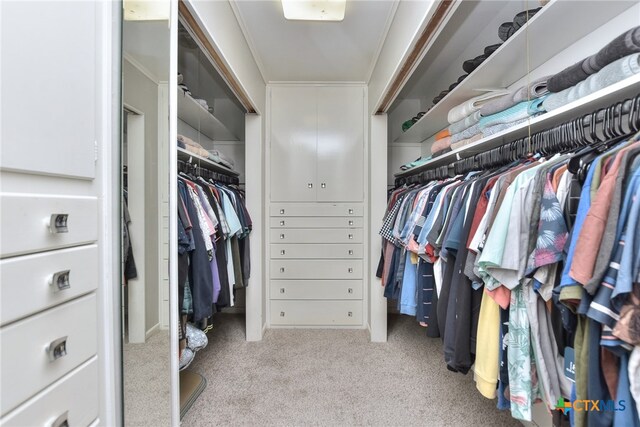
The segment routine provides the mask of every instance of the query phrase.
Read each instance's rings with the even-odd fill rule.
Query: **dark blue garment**
[[[187,213],[192,220],[193,231],[193,235],[195,246],[195,250],[190,253],[188,278],[193,300],[193,321],[196,322],[211,316],[213,314],[211,301],[213,300],[213,280],[208,252],[206,248],[201,229],[197,219],[198,218],[196,209],[187,193],[186,184],[179,180],[178,183],[178,189],[185,202]]]

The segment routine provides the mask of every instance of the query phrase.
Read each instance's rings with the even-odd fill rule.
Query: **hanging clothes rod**
[[[443,179],[474,170],[480,170],[506,164],[536,154],[546,155],[603,142],[610,139],[631,135],[640,131],[640,93],[633,98],[618,102],[607,107],[598,109],[590,113],[528,136],[511,141],[494,148],[454,162],[410,175],[396,178],[395,183],[396,187],[400,185],[418,183],[439,179]]]

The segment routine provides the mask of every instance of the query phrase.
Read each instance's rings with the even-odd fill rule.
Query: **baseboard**
[[[160,323],[158,323],[155,325],[146,332],[145,336],[145,340],[147,340],[158,331],[160,330]]]

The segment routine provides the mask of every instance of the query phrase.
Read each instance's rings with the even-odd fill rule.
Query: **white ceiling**
[[[271,1],[237,0],[232,2],[236,14],[264,78],[267,82],[286,81],[335,81],[368,82],[374,65],[396,9],[397,2],[393,0],[365,0],[347,1],[345,19],[340,22],[287,21],[284,17],[280,1]]]

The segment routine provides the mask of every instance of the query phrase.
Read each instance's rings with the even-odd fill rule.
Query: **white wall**
[[[136,265],[144,264],[145,270],[145,319],[147,332],[159,323],[159,299],[158,255],[159,241],[158,230],[159,224],[157,208],[158,194],[158,121],[158,84],[128,61],[123,60],[123,102],[133,107],[144,114],[145,140],[145,167],[145,218],[132,218],[132,222],[143,220],[145,229],[145,242],[139,242],[131,241],[133,245],[145,245],[145,260],[136,259]],[[133,164],[128,165],[130,170],[137,166]],[[129,182],[130,186],[137,183]]]

